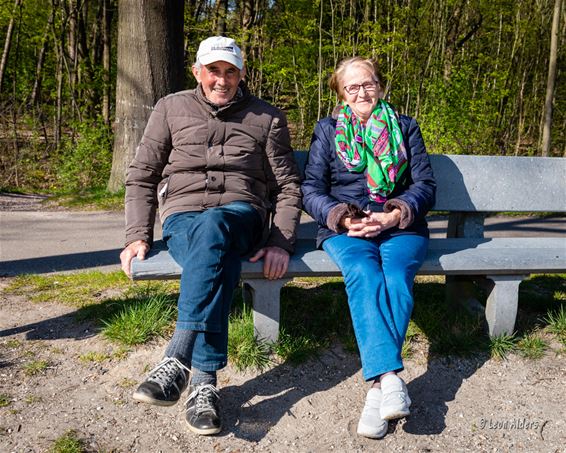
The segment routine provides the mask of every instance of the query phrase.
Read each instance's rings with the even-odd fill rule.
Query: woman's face
[[[374,73],[364,66],[356,65],[347,66],[341,81],[342,87],[342,94],[345,102],[362,121],[367,121],[377,104],[380,94],[380,90]]]

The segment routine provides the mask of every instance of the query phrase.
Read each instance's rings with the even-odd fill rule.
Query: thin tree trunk
[[[13,139],[16,167],[15,180],[17,187],[19,184],[19,175],[18,168],[20,150],[18,136],[18,121],[17,123],[18,116],[16,112],[17,107],[16,96],[16,92],[18,72],[15,71],[12,81],[12,100],[11,105],[12,117]],[[18,18],[18,25],[16,34],[15,57],[15,61],[18,62],[19,50],[19,44],[22,19],[22,11],[20,7]]]
[[[15,18],[17,13],[17,9],[21,7],[22,0],[15,0],[12,14],[6,35],[4,48],[1,61],[0,59],[0,92],[2,91],[2,87],[9,54],[10,50],[12,37],[14,26]]]
[[[544,112],[545,112],[542,139],[541,152],[542,156],[548,156],[550,151],[553,105],[554,91],[556,76],[557,64],[558,42],[559,24],[562,0],[555,0],[551,33],[550,55],[549,59],[548,74]]]
[[[153,106],[159,98],[184,88],[183,36],[184,0],[119,0],[118,5],[118,53],[117,57],[118,71],[116,95],[115,135],[112,168],[108,186],[108,191],[115,192],[122,189],[127,168],[134,156]]]
[[[53,24],[55,13],[55,9],[52,5],[51,10],[42,40],[42,45],[40,49],[36,66],[35,78],[33,87],[30,99],[30,104],[34,106],[36,105],[38,100],[42,77],[43,68],[47,47],[49,40],[49,35],[51,28]]]
[[[110,121],[110,92],[111,86],[110,79],[111,57],[111,23],[112,19],[111,0],[103,0],[102,38],[103,42],[103,84],[102,115],[105,124],[109,125]]]
[[[228,3],[228,0],[216,0],[215,14],[214,19],[214,28],[216,35],[223,36],[226,34],[226,19]]]

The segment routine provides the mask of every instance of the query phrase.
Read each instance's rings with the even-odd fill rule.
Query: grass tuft
[[[502,334],[498,336],[491,337],[489,346],[491,355],[491,357],[499,360],[503,360],[507,358],[507,355],[515,350],[517,341],[515,334]]]
[[[0,407],[6,407],[11,404],[11,399],[10,395],[6,394],[0,394]]]
[[[171,296],[164,294],[159,294],[150,297],[147,301],[135,303],[125,308],[107,320],[103,321],[103,327],[102,332],[105,337],[124,345],[131,346],[145,343],[154,338],[159,336],[163,336],[171,327],[176,315],[175,301]]]
[[[547,322],[549,331],[557,336],[559,340],[562,344],[566,345],[566,310],[563,304],[558,310],[554,311],[549,310],[546,315],[545,320]]]
[[[545,352],[548,348],[548,344],[541,338],[535,333],[530,334],[525,336],[517,342],[517,350],[519,354],[526,358],[533,359],[538,359],[542,358]]]
[[[263,341],[257,339],[254,334],[253,321],[253,316],[250,308],[244,305],[241,309],[237,310],[230,316],[228,344],[228,356],[232,364],[240,371],[246,369],[251,368],[261,371],[271,365],[272,361],[270,357],[270,345]]]
[[[80,355],[79,358],[80,361],[86,363],[92,362],[93,363],[101,363],[110,358],[111,357],[107,354],[98,352],[90,351],[90,352]]]
[[[27,363],[24,367],[24,374],[27,376],[34,376],[44,372],[49,366],[49,362],[45,360],[35,360]]]
[[[54,441],[53,445],[50,450],[50,453],[82,453],[85,451],[84,447],[84,443],[79,439],[78,435],[75,431],[71,430],[65,433],[65,434]]]

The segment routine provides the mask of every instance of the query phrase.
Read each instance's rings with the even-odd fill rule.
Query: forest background
[[[252,92],[284,110],[290,122],[294,149],[307,149],[315,121],[330,114],[337,101],[326,82],[337,62],[349,55],[377,57],[387,81],[387,96],[400,112],[418,118],[430,153],[542,156],[564,156],[566,147],[566,58],[563,51],[566,32],[566,15],[560,0],[213,0],[0,0],[0,47],[3,51],[0,66],[0,190],[44,192],[122,191],[124,166],[131,158],[153,104],[164,94],[197,85],[190,71],[200,40],[215,34],[233,36],[242,46],[247,62],[247,82]]]

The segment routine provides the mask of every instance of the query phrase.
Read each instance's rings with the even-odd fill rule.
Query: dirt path
[[[563,402],[566,391],[566,362],[563,355],[548,354],[538,362],[514,356],[503,362],[480,357],[472,359],[444,358],[428,362],[422,355],[407,361],[404,376],[413,400],[412,416],[391,426],[385,439],[374,441],[356,436],[355,427],[365,394],[357,357],[335,346],[309,362],[296,367],[280,365],[262,373],[239,373],[229,367],[219,374],[225,429],[216,437],[196,437],[184,426],[183,405],[160,409],[134,402],[130,396],[136,383],[159,358],[164,346],[163,342],[136,349],[122,359],[112,358],[98,364],[79,359],[86,354],[95,353],[111,355],[118,350],[99,336],[92,325],[75,323],[71,308],[57,304],[33,304],[19,296],[2,295],[0,301],[0,394],[9,395],[10,405],[0,408],[0,452],[45,452],[54,440],[69,430],[75,430],[86,443],[88,451],[141,452],[266,452],[458,451],[508,451],[551,452],[566,451],[566,410]],[[42,360],[47,361],[48,367],[36,376],[26,376],[26,364]],[[9,280],[1,279],[0,288]]]

